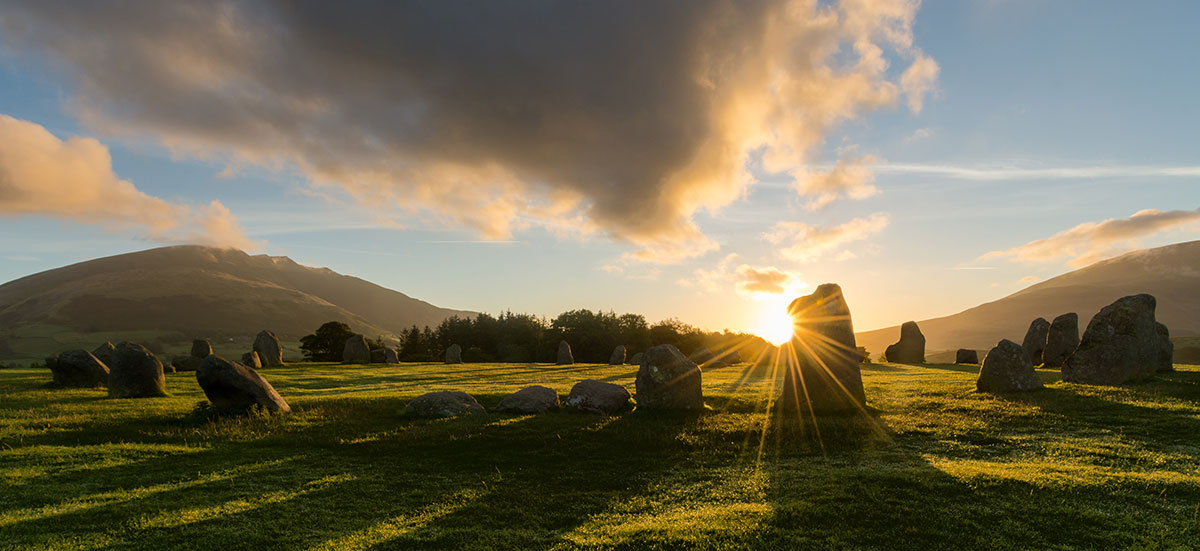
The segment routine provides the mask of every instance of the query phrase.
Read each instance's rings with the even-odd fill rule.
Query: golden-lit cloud
[[[690,278],[679,279],[678,284],[687,287],[695,287],[708,292],[715,292],[729,289],[730,283],[738,294],[747,297],[759,297],[765,295],[777,295],[796,291],[797,287],[803,286],[798,274],[780,269],[774,266],[752,266],[744,263],[735,265],[740,258],[735,252],[725,256],[712,267],[696,269]]]
[[[230,211],[217,200],[206,206],[194,207],[168,202],[141,192],[129,181],[119,179],[113,172],[109,150],[96,139],[76,137],[61,140],[38,124],[0,114],[0,216],[46,216],[99,226],[109,231],[132,234],[159,242],[183,242],[254,250],[258,246],[248,238]]]
[[[884,213],[876,213],[868,217],[854,219],[844,223],[832,226],[814,226],[801,222],[789,221],[777,223],[763,236],[770,242],[784,246],[778,252],[785,258],[799,262],[814,261],[831,254],[838,260],[848,260],[856,257],[853,252],[841,248],[847,244],[862,240],[883,230],[889,224],[889,217]]]
[[[811,198],[805,207],[810,210],[822,209],[840,197],[856,199],[864,199],[878,193],[878,189],[871,185],[875,177],[870,166],[877,163],[878,159],[869,155],[859,157],[846,157],[839,159],[834,167],[826,172],[801,171],[794,184],[798,193]]]
[[[74,80],[71,108],[89,127],[114,135],[157,140],[179,153],[233,164],[297,168],[312,188],[334,187],[399,221],[473,228],[485,238],[502,239],[525,227],[542,226],[563,234],[598,233],[632,245],[628,259],[668,263],[717,249],[693,219],[698,211],[715,211],[743,196],[752,181],[745,164],[758,152],[767,170],[794,175],[815,205],[873,194],[863,159],[849,159],[840,173],[809,175],[818,147],[839,123],[902,104],[917,112],[933,88],[938,66],[912,43],[912,25],[919,3],[914,0],[695,0],[680,2],[400,2],[373,4],[326,2],[122,2],[98,0],[62,7],[53,2],[19,3],[0,13],[0,38],[11,53],[44,58]]]
[[[1032,241],[1020,246],[1005,250],[993,251],[983,255],[981,259],[1004,258],[1016,261],[1035,263],[1059,262],[1065,260],[1070,267],[1082,267],[1141,247],[1141,239],[1172,230],[1200,230],[1200,209],[1164,211],[1146,209],[1135,213],[1127,218],[1109,219],[1099,222],[1083,223],[1047,238]]]

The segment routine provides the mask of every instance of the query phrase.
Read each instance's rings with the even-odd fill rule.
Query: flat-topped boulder
[[[291,412],[290,407],[269,383],[254,369],[228,360],[211,353],[196,371],[196,379],[206,396],[216,409],[231,411],[245,411],[255,407],[261,407],[271,412]]]
[[[261,362],[257,353],[251,350],[250,352],[244,353],[241,358],[241,364],[254,369],[258,369],[262,367]]]
[[[1046,343],[1042,358],[1042,365],[1047,368],[1061,368],[1069,357],[1078,347],[1080,340],[1078,322],[1078,315],[1074,313],[1066,313],[1055,318],[1051,323],[1047,333]]]
[[[364,336],[359,333],[348,338],[343,345],[342,359],[342,363],[349,364],[366,364],[371,363],[371,350]]]
[[[54,362],[47,362],[49,368],[51,369],[54,383],[60,386],[78,388],[90,388],[103,387],[108,384],[109,368],[91,353],[81,349],[76,349],[63,352],[57,356]]]
[[[559,343],[557,351],[556,364],[559,365],[572,365],[574,362],[572,351],[570,345],[564,340]]]
[[[405,410],[406,414],[424,417],[453,417],[466,414],[473,414],[486,413],[485,409],[469,394],[459,391],[440,391],[427,393],[417,397],[408,404]]]
[[[444,356],[444,364],[459,364],[463,363],[462,356],[462,349],[460,345],[456,344],[451,344],[446,350]]]
[[[166,395],[164,369],[159,359],[143,346],[128,342],[121,342],[115,346],[112,356],[112,363],[109,367],[108,389],[110,398],[158,397]]]
[[[1043,388],[1043,383],[1037,375],[1034,366],[1026,348],[1012,341],[1005,339],[987,353],[983,361],[977,381],[977,392],[1005,392],[1034,390]]]
[[[973,349],[958,349],[956,352],[955,364],[979,364],[978,355],[977,351]]]
[[[916,364],[925,363],[925,338],[915,320],[902,323],[900,340],[886,348],[884,356],[886,361],[894,363]]]
[[[624,365],[626,358],[626,349],[624,345],[619,345],[614,348],[609,360],[609,365]]]
[[[112,362],[112,354],[115,349],[115,345],[113,343],[106,341],[91,352],[96,358],[107,366]]]
[[[1023,340],[1022,345],[1025,348],[1034,366],[1043,364],[1043,355],[1046,347],[1048,335],[1051,323],[1043,318],[1039,317],[1032,321]]]
[[[210,341],[203,339],[194,340],[189,354],[193,357],[203,359],[213,354],[213,350]]]
[[[543,413],[560,409],[560,402],[557,392],[545,386],[533,385],[520,390],[503,398],[494,410],[503,413],[532,414]]]
[[[608,415],[614,415],[629,408],[631,396],[623,386],[592,379],[586,379],[574,385],[563,405],[567,408],[578,412]]]
[[[279,340],[274,333],[268,330],[263,330],[257,335],[253,345],[253,349],[258,355],[261,363],[263,367],[275,367],[283,365],[283,351]]]
[[[205,359],[190,355],[181,355],[172,357],[170,364],[174,371],[179,372],[192,371],[196,371]]]
[[[785,359],[783,393],[780,398],[780,409],[817,414],[848,412],[861,409],[866,404],[860,369],[861,357],[856,344],[850,310],[838,284],[828,283],[819,286],[813,294],[795,299],[788,307],[787,311],[794,321],[794,336],[788,345],[793,351],[778,356]]]
[[[697,410],[705,408],[701,384],[701,369],[691,360],[680,352],[674,345],[665,344],[652,347],[645,351],[635,381],[635,387],[638,409],[672,409]]]
[[[1067,360],[1062,369],[1062,379],[1067,382],[1098,385],[1118,385],[1128,382],[1152,378],[1156,373],[1162,347],[1154,315],[1156,304],[1155,298],[1148,294],[1140,294],[1121,298],[1100,310],[1089,323],[1076,350]]]
[[[1158,358],[1156,364],[1156,372],[1169,372],[1174,370],[1173,362],[1174,346],[1170,339],[1168,327],[1161,323],[1156,323],[1156,327],[1158,336],[1159,349]]]

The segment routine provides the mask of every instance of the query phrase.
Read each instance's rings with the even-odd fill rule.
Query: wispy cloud
[[[889,163],[876,165],[873,170],[878,174],[913,174],[982,181],[1027,180],[1057,180],[1154,177],[1200,177],[1200,166],[1162,166],[1140,165],[1123,166],[1109,165],[1062,167],[1024,167],[1008,165],[985,166],[981,165],[926,164]]]
[[[691,277],[678,280],[679,284],[686,287],[695,287],[712,293],[726,289],[731,284],[738,295],[754,298],[766,295],[777,295],[795,291],[796,287],[803,286],[798,273],[785,270],[772,266],[754,266],[746,264],[736,264],[740,257],[735,252],[723,257],[714,267],[696,269]]]
[[[1014,248],[986,253],[981,259],[1005,258],[1010,260],[1035,263],[1055,262],[1065,260],[1070,267],[1082,267],[1100,260],[1139,248],[1141,239],[1172,230],[1200,230],[1200,209],[1165,211],[1148,209],[1137,212],[1127,218],[1084,223],[1046,238],[1033,241]]]
[[[887,213],[876,213],[866,218],[857,218],[844,223],[832,226],[813,226],[802,222],[790,221],[777,223],[763,237],[772,243],[784,245],[779,253],[789,260],[800,262],[814,261],[834,252],[845,253],[839,249],[846,244],[864,239],[883,230],[890,223]],[[843,259],[853,258],[839,253],[838,258]]]

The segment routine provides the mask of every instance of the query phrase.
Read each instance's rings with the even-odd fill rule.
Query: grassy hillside
[[[634,386],[630,366],[464,365],[351,366],[311,364],[262,371],[296,410],[286,417],[209,420],[192,412],[203,395],[189,372],[167,375],[171,398],[109,401],[103,391],[48,388],[48,372],[25,369],[0,371],[0,547],[23,549],[548,549],[747,548],[774,549],[1194,549],[1200,538],[1200,367],[1185,366],[1150,383],[1108,388],[1062,384],[1052,371],[1041,374],[1051,384],[1044,391],[996,397],[972,392],[975,375],[968,366],[871,364],[863,374],[872,415],[849,419],[821,418],[816,427],[764,412],[775,379],[740,367],[705,372],[703,384],[712,413],[699,417],[632,413],[612,418],[566,414],[523,416],[484,415],[448,420],[418,420],[400,415],[406,402],[429,389],[465,389],[490,407],[507,393],[534,382],[565,391],[586,376]]]

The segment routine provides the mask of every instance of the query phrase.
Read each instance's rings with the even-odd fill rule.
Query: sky
[[[1196,2],[957,0],[598,2],[242,3],[0,2],[0,282],[91,258],[180,243],[232,246],[354,275],[444,307],[490,312],[509,310],[549,316],[575,308],[643,313],[651,322],[672,317],[703,328],[760,331],[791,301],[827,281],[841,284],[859,331],[954,313],[1073,269],[1134,249],[1200,239],[1200,109]]]

